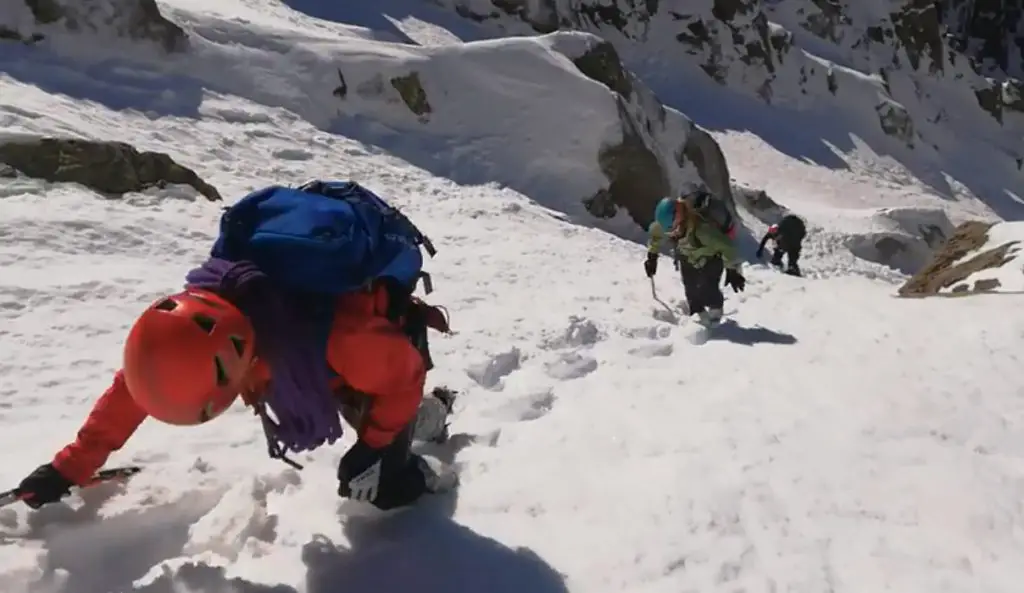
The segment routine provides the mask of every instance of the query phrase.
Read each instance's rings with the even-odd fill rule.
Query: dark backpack
[[[788,214],[781,219],[777,225],[779,235],[789,241],[800,242],[806,237],[806,227],[804,221],[799,217],[792,214]]]
[[[396,286],[411,295],[420,279],[424,279],[424,291],[429,294],[432,288],[429,276],[422,271],[424,261],[420,245],[433,257],[436,251],[431,243],[408,218],[375,194],[357,183],[345,181],[313,181],[296,188],[273,186],[253,191],[225,210],[220,221],[220,234],[212,249],[211,256],[231,261],[250,260],[283,288],[300,293],[339,294],[367,287],[375,280],[390,279],[389,288]]]
[[[727,235],[731,238],[735,238],[735,230],[734,218],[727,205],[724,201],[705,191],[697,194],[692,201],[695,211],[701,219],[708,223],[715,225],[721,232]]]

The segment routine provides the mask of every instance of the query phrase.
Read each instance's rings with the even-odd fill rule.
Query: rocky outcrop
[[[902,105],[886,98],[878,104],[875,108],[879,118],[880,125],[884,133],[900,140],[909,147],[913,148],[915,135],[914,125],[908,110]]]
[[[666,162],[657,155],[660,132],[665,129],[667,114],[665,109],[649,89],[624,66],[614,46],[608,42],[599,42],[570,59],[585,76],[604,85],[617,96],[622,135],[622,142],[603,148],[598,155],[599,164],[610,184],[583,201],[590,214],[603,218],[613,217],[619,208],[624,208],[635,222],[645,228],[651,223],[655,206],[660,199],[681,189],[672,185],[667,169],[676,165],[683,169],[693,167],[701,181],[725,200],[735,210],[725,156],[711,135],[686,119],[686,142],[674,152],[675,162]]]
[[[399,94],[405,104],[414,115],[424,118],[433,111],[425,91],[422,86],[418,73],[413,72],[404,76],[391,78],[390,82],[392,86]]]
[[[1024,0],[937,0],[936,4],[940,22],[944,25],[946,40],[953,49],[965,53],[972,61],[979,72],[991,76],[1007,75],[1019,79],[1024,77]]]
[[[0,162],[27,176],[51,182],[78,183],[103,194],[118,195],[173,184],[189,185],[212,202],[222,200],[221,196],[215,188],[201,179],[194,171],[176,162],[167,153],[143,152],[123,142],[96,141],[66,138],[29,138],[0,142]]]
[[[323,78],[322,93],[334,96],[345,135],[360,141],[385,146],[399,157],[461,183],[499,183],[529,196],[542,204],[612,232],[635,236],[628,219],[647,229],[659,200],[701,181],[731,201],[728,167],[714,139],[677,110],[666,108],[648,86],[625,66],[617,47],[601,37],[581,31],[560,31],[549,34],[503,39],[501,43],[472,42],[465,52],[423,47],[362,49],[341,54]],[[516,15],[524,6],[509,3],[502,6]],[[395,143],[393,131],[407,136]],[[476,103],[491,109],[466,109]]]
[[[733,186],[732,191],[736,204],[742,207],[763,223],[769,225],[777,223],[786,213],[787,209],[772,198],[765,190],[744,186]]]
[[[651,63],[672,64],[674,69],[698,71],[732,90],[757,96],[764,102],[798,108],[822,101],[859,119],[864,114],[860,107],[876,107],[879,130],[910,149],[925,146],[941,152],[961,152],[963,141],[976,139],[992,153],[985,158],[1012,159],[1005,164],[1024,169],[1024,151],[1019,140],[1024,131],[1024,117],[1006,118],[1007,111],[1020,112],[1022,21],[1020,0],[892,0],[882,5],[856,0],[708,0],[670,3],[651,0],[433,0],[469,18],[492,25],[505,34],[544,32],[558,28],[591,31],[616,44],[621,53],[637,56],[637,67]],[[972,114],[991,115],[995,126],[973,124]],[[962,31],[966,43],[956,44],[954,31]],[[961,86],[963,92],[949,92],[951,85]],[[959,127],[950,133],[953,119]]]
[[[902,208],[884,208],[876,211],[868,218],[862,221],[862,230],[851,227],[841,234],[843,243],[859,258],[881,264],[909,275],[917,273],[931,261],[934,255],[945,243],[947,238],[953,234],[954,226],[943,209],[906,207]]]
[[[1024,114],[1024,83],[1015,79],[1007,79],[1002,81],[986,77],[981,82],[975,93],[979,106],[990,114],[994,118],[1002,124],[1006,112],[1015,112]]]
[[[708,132],[695,125],[689,134],[683,150],[684,161],[680,163],[684,167],[687,160],[695,166],[701,179],[708,188],[717,196],[724,199],[735,213],[735,202],[730,181],[730,175],[725,156],[719,145]]]
[[[936,253],[931,262],[906,282],[899,290],[899,295],[905,297],[919,297],[939,295],[943,289],[953,287],[953,292],[946,294],[963,295],[989,291],[999,287],[999,280],[989,279],[976,282],[974,286],[960,283],[979,271],[1001,267],[1011,261],[1010,252],[1019,242],[1013,241],[979,252],[989,242],[989,231],[993,224],[973,221],[960,225],[946,243],[943,248]],[[974,253],[974,257],[967,257]]]
[[[600,218],[610,218],[616,215],[619,208],[624,208],[633,220],[644,227],[650,223],[656,203],[671,191],[663,164],[648,145],[636,119],[629,110],[629,104],[634,101],[633,75],[624,68],[614,47],[609,42],[599,42],[577,56],[569,57],[583,75],[604,85],[616,95],[622,136],[621,143],[603,147],[598,154],[598,164],[609,182],[608,186],[582,200],[589,213]]]
[[[0,23],[0,39],[13,40],[29,43],[41,41],[53,32],[84,33],[155,43],[166,52],[182,52],[188,48],[188,37],[182,28],[165,18],[160,12],[155,0],[2,0],[6,4],[10,4],[11,15]]]

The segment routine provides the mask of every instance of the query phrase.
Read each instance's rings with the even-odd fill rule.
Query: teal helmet
[[[664,197],[657,205],[655,211],[655,220],[666,231],[672,228],[675,220],[676,199],[671,197]]]

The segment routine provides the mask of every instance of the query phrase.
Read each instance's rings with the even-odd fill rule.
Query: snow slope
[[[664,109],[644,88],[637,88],[637,99],[620,114],[617,96],[604,85],[582,75],[572,61],[601,41],[596,36],[573,31],[541,37],[487,40],[467,45],[421,45],[397,43],[393,33],[313,19],[271,0],[225,0],[213,4],[181,0],[167,10],[188,32],[190,48],[185,54],[159,55],[141,49],[130,63],[124,59],[125,43],[57,33],[40,49],[6,45],[0,65],[13,79],[112,108],[144,111],[151,116],[210,117],[250,125],[262,120],[217,105],[216,95],[238,96],[285,110],[322,130],[355,138],[460,183],[495,183],[516,189],[573,218],[589,218],[582,201],[610,185],[598,159],[602,148],[622,142],[627,125],[641,134],[673,189],[696,179],[696,170],[677,161],[693,123],[677,111]],[[111,129],[96,137],[134,142],[142,147],[166,145],[172,155],[182,149],[153,137],[133,138]],[[416,75],[421,102],[410,106],[397,87],[396,80]],[[304,166],[311,154],[302,149],[276,155],[279,160]],[[636,233],[632,221],[624,214],[605,225],[623,234]],[[571,127],[563,125],[569,105],[575,122]]]
[[[317,113],[292,86],[267,83],[248,99],[206,81],[176,90],[195,101],[186,114],[55,93],[70,68],[56,59],[38,67],[35,85],[11,70],[0,72],[0,123],[6,131],[128,138],[145,148],[169,150],[229,196],[258,185],[328,175],[352,176],[390,195],[433,238],[441,252],[430,264],[437,291],[431,299],[450,308],[457,335],[433,341],[437,366],[429,381],[462,389],[451,445],[431,452],[458,462],[464,482],[458,492],[385,517],[336,497],[335,468],[346,443],[299,458],[309,464],[301,473],[266,458],[258,423],[241,407],[205,427],[182,429],[147,422],[110,464],[141,463],[148,468],[123,488],[98,488],[68,502],[32,513],[22,506],[0,510],[0,589],[7,593],[287,593],[454,592],[611,593],[880,591],[1017,593],[1024,571],[1019,559],[1024,551],[1024,394],[1019,377],[1024,310],[1006,298],[903,300],[892,298],[901,275],[824,241],[805,257],[806,279],[790,278],[753,265],[745,293],[727,296],[730,321],[719,338],[695,348],[685,338],[692,328],[673,313],[682,287],[665,260],[653,294],[641,271],[642,246],[554,214],[527,193],[490,184],[459,184],[361,141],[321,130]],[[0,191],[0,482],[13,484],[67,442],[119,363],[121,339],[134,317],[151,299],[180,285],[183,274],[204,256],[214,232],[220,207],[169,189],[113,201],[72,186],[2,179]],[[224,80],[287,75],[254,58],[224,73]],[[309,34],[307,25],[256,10],[287,41]],[[556,134],[530,116],[517,120],[522,136]],[[336,42],[368,53],[404,50],[350,39]],[[106,97],[134,87],[144,72],[136,70]],[[821,177],[818,186],[841,194],[843,179]],[[223,25],[225,47],[245,29]]]

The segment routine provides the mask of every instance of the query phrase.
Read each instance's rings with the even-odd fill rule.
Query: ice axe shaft
[[[98,471],[87,483],[77,487],[78,490],[94,486],[99,484],[126,478],[133,476],[141,471],[141,467],[135,466],[125,466]],[[28,499],[32,497],[32,493],[23,491],[19,487],[0,493],[0,507],[7,506]]]
[[[655,283],[653,277],[649,277],[652,299],[663,307],[670,313],[671,313],[674,317],[675,313],[672,308],[666,303],[660,299],[657,293]]]

